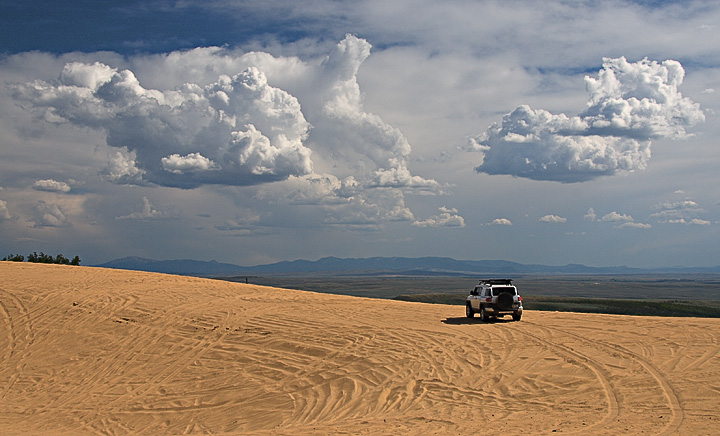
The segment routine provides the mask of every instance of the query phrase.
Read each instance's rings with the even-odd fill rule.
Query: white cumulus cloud
[[[31,219],[34,228],[55,227],[65,227],[70,226],[67,215],[61,208],[59,205],[50,203],[40,200],[33,207],[33,215]]]
[[[443,195],[443,184],[410,171],[410,142],[400,130],[365,108],[357,73],[370,54],[372,46],[364,39],[348,34],[324,56],[302,60],[292,56],[275,56],[261,52],[248,52],[222,47],[208,47],[162,54],[138,56],[112,66],[111,61],[90,61],[65,63],[56,79],[11,84],[12,97],[41,121],[91,128],[103,134],[110,149],[105,167],[98,170],[103,179],[117,184],[156,185],[193,189],[202,185],[257,186],[257,198],[268,195],[278,201],[328,208],[328,219],[334,223],[369,221],[375,225],[383,220],[415,220],[411,211],[404,205],[404,194]]]
[[[178,174],[182,174],[187,172],[200,171],[209,171],[217,169],[216,165],[214,162],[198,153],[191,153],[185,156],[181,156],[178,154],[173,154],[161,159],[163,169]]]
[[[0,200],[0,222],[8,220],[10,220],[12,217],[7,206],[7,202],[3,200]]]
[[[205,184],[246,185],[285,179],[291,175],[302,175],[312,172],[311,151],[302,144],[309,128],[296,98],[282,90],[268,85],[265,75],[256,68],[250,67],[232,77],[222,75],[215,82],[205,86],[189,83],[173,90],[163,91],[143,88],[131,70],[118,70],[97,62],[92,64],[71,63],[66,65],[56,82],[37,81],[13,86],[15,98],[32,104],[45,119],[98,129],[106,133],[108,145],[134,154],[134,163],[120,161],[116,156],[106,172],[110,179],[127,180],[141,176],[144,180],[161,185],[190,188]]]
[[[705,117],[698,104],[683,96],[678,90],[684,79],[684,70],[679,62],[670,59],[660,63],[646,59],[632,63],[622,57],[614,59],[605,58],[597,78],[586,77],[586,87],[590,94],[587,108],[578,115],[553,114],[543,109],[533,109],[523,104],[503,117],[502,123],[493,125],[484,133],[470,139],[469,149],[483,153],[483,162],[475,171],[491,174],[505,174],[539,180],[549,180],[569,183],[586,181],[600,176],[645,169],[651,156],[651,139],[656,138],[682,138],[688,135],[686,128],[704,121]]]
[[[110,181],[121,184],[142,184],[142,175],[146,172],[137,167],[134,152],[129,153],[127,150],[117,152],[111,156],[106,166],[101,172],[101,176]]]
[[[116,217],[117,220],[151,220],[155,219],[166,218],[167,214],[162,211],[157,209],[150,201],[147,197],[143,197],[143,207],[142,211],[129,213],[129,215]]]
[[[444,207],[439,207],[440,214],[428,218],[424,220],[418,220],[413,222],[412,225],[418,227],[456,227],[460,228],[465,227],[465,222],[463,217],[459,215],[457,209]]]
[[[567,222],[567,218],[562,217],[555,215],[550,214],[544,216],[539,219],[539,221],[549,223],[565,223]]]
[[[615,211],[605,214],[601,219],[601,221],[606,222],[633,222],[634,220],[632,216],[624,214],[621,214]]]
[[[344,40],[337,44],[317,69],[309,86],[312,95],[302,101],[313,127],[311,134],[311,146],[319,155],[315,157],[327,171],[331,169],[340,177],[354,176],[369,188],[395,188],[425,192],[440,192],[440,184],[434,180],[411,174],[407,164],[411,149],[409,141],[401,131],[386,122],[379,116],[366,110],[357,77],[360,66],[370,55],[371,45],[365,40],[348,34]],[[371,176],[369,180],[362,180],[368,172]]]
[[[634,218],[631,215],[623,214],[613,211],[603,216],[600,221],[604,222],[615,223],[614,228],[629,228],[644,229],[648,229],[653,226],[647,223],[636,222]]]
[[[505,218],[496,218],[498,219],[494,219],[490,224],[493,225],[497,225],[510,226],[513,224],[512,223],[509,219]]]
[[[434,180],[425,178],[411,174],[407,167],[405,162],[390,159],[390,163],[394,165],[387,169],[379,169],[374,172],[374,176],[367,186],[374,187],[410,188],[414,190],[421,191],[438,192],[440,184]]]
[[[70,191],[71,187],[67,183],[63,182],[56,181],[52,179],[46,179],[44,180],[39,180],[33,183],[32,188],[40,191],[55,192],[66,193]]]

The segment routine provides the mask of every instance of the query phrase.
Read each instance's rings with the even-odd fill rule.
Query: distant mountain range
[[[533,264],[525,264],[500,260],[457,260],[445,257],[421,257],[417,258],[395,257],[349,258],[326,257],[315,261],[301,260],[289,261],[253,266],[242,266],[214,261],[202,261],[186,259],[178,260],[154,260],[133,256],[110,261],[96,266],[101,267],[194,276],[277,275],[297,275],[301,274],[326,275],[396,275],[417,276],[440,275],[472,276],[485,275],[506,276],[536,274],[550,275],[573,274],[590,275],[594,274],[611,275],[636,274],[720,274],[720,267],[675,267],[644,269],[621,266],[611,267],[592,267],[579,264],[570,264],[563,266],[553,266]]]

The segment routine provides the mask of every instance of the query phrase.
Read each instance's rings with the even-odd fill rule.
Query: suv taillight
[[[493,298],[489,297],[485,299],[486,302],[490,302],[493,300],[491,299]]]
[[[523,300],[521,296],[518,296],[518,301],[522,301]]]

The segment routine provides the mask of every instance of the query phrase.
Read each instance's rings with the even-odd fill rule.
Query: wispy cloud
[[[697,218],[689,219],[679,218],[681,219],[671,219],[666,221],[667,223],[674,224],[697,225],[705,226],[712,225],[710,221]]]
[[[646,223],[630,222],[626,222],[619,225],[618,228],[630,228],[643,229],[647,229],[652,228],[652,225]]]
[[[699,216],[708,212],[694,200],[684,200],[673,202],[665,202],[657,204],[653,207],[655,211],[651,216],[658,219],[659,223],[696,225],[711,225],[710,221],[699,218]]]

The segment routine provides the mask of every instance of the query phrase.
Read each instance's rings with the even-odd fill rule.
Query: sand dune
[[[108,269],[0,262],[0,433],[7,435],[344,434],[587,434],[680,434],[707,435],[720,433],[720,320],[613,316],[527,311],[521,323],[466,321],[462,307],[377,300],[277,289],[220,281]]]

